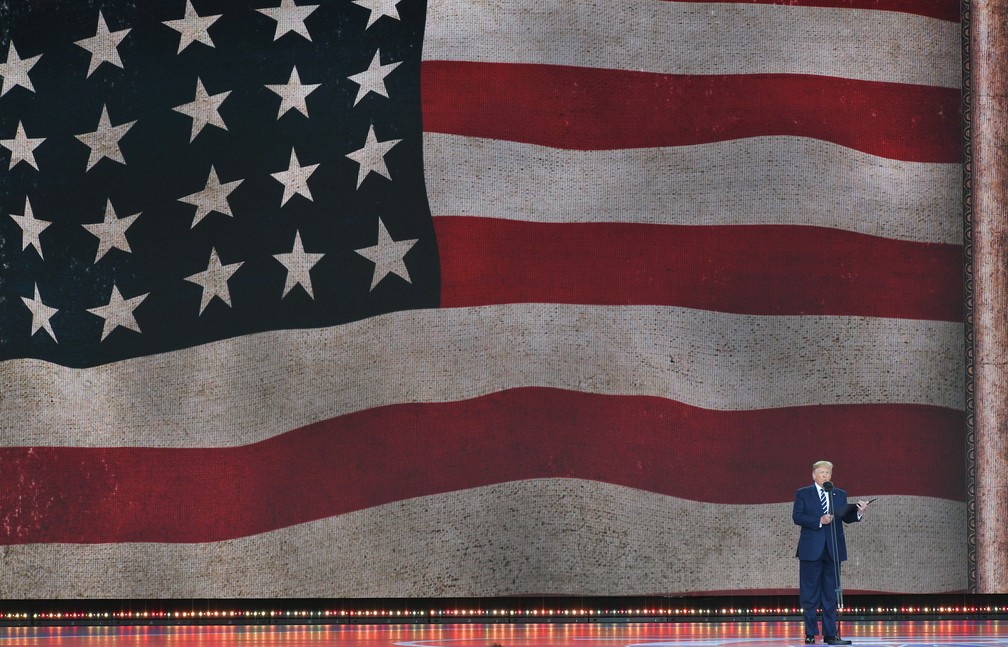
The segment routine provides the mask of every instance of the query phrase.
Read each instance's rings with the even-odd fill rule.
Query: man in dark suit
[[[832,487],[832,462],[819,461],[813,464],[812,476],[814,484],[797,490],[793,508],[793,522],[802,528],[796,554],[800,561],[800,602],[804,612],[805,644],[813,644],[818,633],[817,608],[822,608],[824,642],[828,644],[850,644],[838,638],[836,625],[837,605],[837,573],[835,563],[846,561],[847,555],[843,524],[860,521],[869,501],[860,501],[840,518],[843,523],[836,523],[835,512],[843,513],[847,503],[847,492]],[[834,543],[832,528],[836,530]]]

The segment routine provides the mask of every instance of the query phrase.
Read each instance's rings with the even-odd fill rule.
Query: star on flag
[[[400,0],[353,0],[353,3],[369,10],[370,12],[368,21],[365,29],[369,28],[379,19],[384,16],[390,17],[395,20],[401,20],[396,6]]]
[[[391,179],[384,157],[401,139],[382,141],[377,141],[373,124],[369,128],[364,146],[345,155],[350,159],[358,163],[359,167],[357,185],[358,189],[372,171],[387,178]]]
[[[119,145],[120,141],[136,122],[136,120],[124,123],[113,127],[108,114],[107,106],[103,105],[98,125],[94,131],[76,135],[76,138],[89,147],[90,151],[86,170],[90,170],[104,158],[124,164],[126,163]]]
[[[0,64],[0,98],[15,87],[20,86],[30,91],[36,92],[28,74],[38,61],[42,54],[26,58],[21,58],[12,40],[9,45],[6,61]]]
[[[296,65],[294,66],[287,84],[268,84],[264,86],[281,97],[281,102],[278,113],[277,120],[291,110],[297,110],[307,117],[308,111],[306,102],[307,96],[317,89],[322,84],[302,84]]]
[[[189,116],[193,119],[190,142],[193,142],[206,126],[216,126],[226,131],[228,129],[219,111],[221,105],[231,92],[227,91],[212,95],[209,94],[203,84],[201,79],[197,77],[194,101],[177,106],[173,110]]]
[[[104,341],[117,327],[123,327],[137,332],[141,332],[139,325],[133,313],[148,295],[144,294],[128,299],[123,298],[114,282],[107,305],[87,309],[87,311],[99,317],[104,320],[101,340]]]
[[[100,65],[106,62],[120,68],[124,67],[118,52],[118,46],[131,30],[130,28],[112,32],[109,29],[102,13],[99,10],[96,32],[94,36],[76,41],[75,44],[89,52],[90,58],[89,66],[86,76],[90,77]]]
[[[178,199],[179,201],[196,206],[196,213],[189,229],[195,228],[195,226],[212,212],[216,212],[226,216],[233,217],[228,197],[244,180],[238,180],[222,183],[219,179],[215,168],[211,165],[208,177],[203,189]]]
[[[278,40],[287,33],[294,32],[301,35],[310,42],[312,38],[304,21],[317,9],[320,5],[306,5],[300,6],[295,4],[294,0],[283,0],[278,7],[256,9],[261,13],[277,22],[274,35],[274,41]]]
[[[321,253],[309,253],[305,251],[300,236],[300,232],[296,232],[292,251],[288,253],[275,254],[274,258],[287,269],[287,273],[282,298],[287,296],[295,286],[301,285],[311,299],[315,299],[311,281],[310,271],[321,259],[325,255]]]
[[[380,50],[377,50],[368,68],[362,72],[346,77],[360,86],[354,102],[355,106],[369,93],[373,92],[387,98],[389,96],[385,84],[385,77],[399,66],[401,62],[396,62],[383,65],[380,62]]]
[[[390,235],[380,217],[378,223],[378,240],[375,245],[355,250],[357,254],[373,262],[375,266],[370,289],[373,290],[388,274],[395,274],[409,283],[411,282],[410,275],[403,258],[413,247],[418,239],[400,240],[394,240]]]
[[[320,164],[301,165],[293,148],[292,147],[289,165],[286,170],[272,173],[271,175],[284,186],[284,192],[281,203],[281,207],[297,194],[304,196],[309,200],[313,200],[308,184],[308,180]]]
[[[32,211],[31,204],[26,196],[24,210],[24,214],[20,216],[13,214],[9,214],[22,231],[22,250],[26,250],[29,246],[33,247],[38,254],[41,260],[43,257],[40,236],[40,234],[53,223],[35,218]]]
[[[213,48],[215,45],[208,31],[209,27],[213,25],[222,15],[198,16],[191,0],[187,0],[184,17],[178,19],[162,21],[164,25],[181,34],[177,52],[179,54],[193,43],[199,42]]]
[[[202,290],[202,295],[199,313],[202,314],[212,299],[216,296],[227,305],[231,307],[231,300],[228,282],[234,273],[242,266],[244,262],[239,262],[225,265],[221,263],[216,249],[212,247],[206,270],[188,276],[185,280],[200,286]]]
[[[44,329],[56,342],[56,336],[51,324],[51,318],[58,313],[58,309],[49,306],[43,303],[39,293],[37,282],[34,286],[34,298],[21,297],[25,305],[30,311],[32,316],[31,331],[33,337],[40,329]]]
[[[8,170],[12,169],[18,164],[23,161],[39,171],[39,168],[34,156],[34,150],[40,146],[45,140],[45,138],[29,138],[26,133],[22,123],[19,120],[14,137],[11,139],[0,139],[0,146],[6,148],[11,151],[11,158],[8,165]]]
[[[111,200],[107,200],[105,216],[103,222],[83,225],[91,234],[98,238],[99,243],[96,251],[95,264],[105,255],[113,249],[117,249],[127,252],[132,252],[126,237],[126,232],[140,214],[131,215],[122,218],[118,218],[112,205]]]

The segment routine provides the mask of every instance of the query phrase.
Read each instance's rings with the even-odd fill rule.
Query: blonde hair
[[[824,460],[820,460],[813,464],[812,468],[813,472],[821,467],[826,467],[832,470],[833,466],[831,462]]]

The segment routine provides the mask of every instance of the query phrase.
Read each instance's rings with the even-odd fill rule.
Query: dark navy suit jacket
[[[823,512],[815,484],[797,490],[793,510],[793,522],[801,527],[801,531],[796,556],[801,560],[811,561],[820,559],[824,550],[828,550],[832,556],[831,524],[820,526],[820,518]],[[840,521],[851,523],[858,521],[856,507],[841,518],[838,514],[833,523],[836,524],[837,550],[840,561],[846,561],[847,555],[843,525]],[[834,510],[838,513],[843,511],[848,502],[846,492],[835,487],[832,492]]]

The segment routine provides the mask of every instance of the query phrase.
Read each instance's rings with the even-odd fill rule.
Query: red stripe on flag
[[[529,143],[567,149],[592,150],[692,145],[758,136],[800,136],[824,140],[886,158],[908,161],[957,163],[961,160],[960,91],[956,89],[801,75],[734,75],[690,76],[559,66],[438,61],[425,61],[421,70],[423,122],[425,131]]]
[[[893,240],[833,229],[804,226],[674,226],[622,223],[536,223],[488,218],[440,217],[434,219],[442,270],[442,307],[463,307],[509,303],[571,303],[597,305],[666,305],[754,315],[851,315],[950,321],[962,321],[961,246]]]
[[[837,484],[848,484],[852,495],[902,494],[964,500],[962,412],[933,407],[901,404],[798,407],[750,411],[710,411],[655,397],[597,395],[543,388],[522,388],[459,402],[387,406],[331,419],[248,446],[228,448],[93,448],[47,447],[0,449],[0,504],[5,514],[0,543],[205,542],[245,536],[405,499],[524,479],[547,478],[590,479],[689,499],[719,503],[757,504],[788,501],[804,480],[796,469],[826,454],[837,464]],[[894,465],[913,466],[912,471],[894,470]],[[795,475],[782,482],[780,474]]]
[[[763,4],[774,5],[854,9],[864,9],[905,13],[938,19],[950,22],[960,22],[960,3],[956,0],[671,0],[683,2]]]

